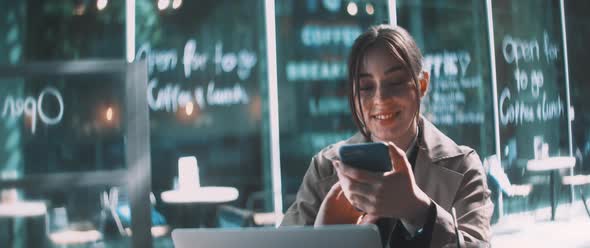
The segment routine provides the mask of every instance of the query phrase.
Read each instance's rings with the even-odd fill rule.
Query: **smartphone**
[[[342,145],[339,149],[340,158],[343,163],[358,169],[361,169],[373,172],[384,172],[392,170],[392,166],[388,148],[384,143],[365,143],[363,144]]]

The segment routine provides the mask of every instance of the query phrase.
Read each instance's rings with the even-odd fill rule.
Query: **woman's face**
[[[367,51],[361,63],[359,77],[359,87],[358,92],[360,95],[361,105],[364,121],[374,140],[392,141],[399,146],[406,146],[416,134],[415,115],[418,110],[418,101],[420,97],[415,90],[415,84],[411,75],[404,68],[402,64],[381,45],[376,45]],[[428,79],[426,74],[426,80],[420,79],[420,95],[425,93]]]

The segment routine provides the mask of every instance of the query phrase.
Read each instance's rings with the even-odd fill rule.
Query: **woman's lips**
[[[383,121],[391,120],[398,117],[400,115],[401,111],[399,111],[392,113],[393,112],[385,113],[379,113],[371,115],[371,117],[378,120]]]
[[[379,120],[387,120],[393,118],[393,114],[380,114],[378,115],[374,115],[373,117]]]

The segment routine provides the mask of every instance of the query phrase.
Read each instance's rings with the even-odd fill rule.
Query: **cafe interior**
[[[423,68],[430,73],[430,87],[422,102],[421,114],[455,142],[476,149],[485,171],[494,207],[491,245],[499,247],[590,247],[590,113],[584,110],[590,85],[584,74],[586,58],[590,57],[590,0],[153,0],[0,0],[0,247],[174,247],[171,232],[179,228],[276,228],[295,197],[312,157],[323,148],[357,133],[347,99],[347,58],[355,38],[371,26],[381,24],[401,25],[414,37],[423,54]]]

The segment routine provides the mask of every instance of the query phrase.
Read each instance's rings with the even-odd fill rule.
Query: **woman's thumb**
[[[410,171],[411,169],[408,161],[407,161],[405,152],[398,147],[392,142],[388,142],[385,144],[387,144],[392,165],[393,168],[395,172],[406,171]]]

